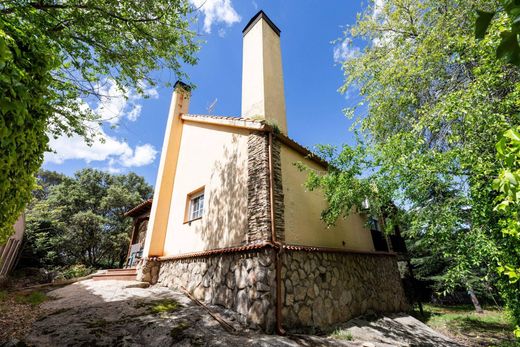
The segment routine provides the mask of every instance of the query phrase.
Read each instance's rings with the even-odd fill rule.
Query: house
[[[247,25],[243,31],[242,113],[239,118],[189,114],[190,89],[180,81],[175,85],[167,124],[142,258],[138,268],[138,279],[174,288],[185,288],[201,301],[221,305],[237,312],[244,322],[269,332],[310,327],[325,327],[370,311],[397,312],[407,308],[397,266],[396,255],[377,228],[367,228],[367,215],[353,213],[346,219],[340,219],[335,227],[327,227],[320,218],[321,211],[327,207],[322,193],[305,191],[306,175],[293,164],[300,162],[315,170],[326,172],[327,164],[288,136],[286,117],[280,42],[280,30],[261,10]]]
[[[130,217],[133,219],[130,237],[130,241],[125,268],[132,268],[136,266],[138,261],[142,258],[142,255],[150,213],[152,203],[152,199],[148,199],[131,209],[124,214],[125,217]]]

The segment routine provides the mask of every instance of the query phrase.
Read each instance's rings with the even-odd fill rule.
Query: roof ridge
[[[184,115],[190,117],[200,117],[218,119],[224,119],[235,120],[248,121],[258,123],[263,123],[266,121],[264,120],[247,118],[240,116],[230,116],[218,115],[214,115],[194,114],[188,113]]]

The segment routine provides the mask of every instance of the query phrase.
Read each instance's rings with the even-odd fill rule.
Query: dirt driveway
[[[294,335],[282,337],[262,334],[256,331],[247,330],[238,323],[231,312],[216,306],[209,307],[216,315],[224,318],[237,332],[228,331],[203,308],[196,304],[183,294],[164,287],[155,286],[141,289],[139,282],[109,281],[98,281],[86,280],[47,293],[52,299],[41,305],[46,315],[35,322],[29,334],[23,341],[29,345],[40,346],[238,346],[432,346],[457,346],[455,344],[410,316],[386,317],[370,322],[357,319],[351,326],[352,334],[349,341],[306,335]]]

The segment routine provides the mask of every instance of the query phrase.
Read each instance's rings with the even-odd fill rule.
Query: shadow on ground
[[[458,346],[410,316],[381,317],[374,321],[359,319],[348,322],[355,341],[345,341],[324,337],[305,335],[274,336],[247,329],[239,324],[234,313],[217,306],[210,306],[211,310],[225,319],[234,327],[234,331],[225,330],[208,312],[181,293],[162,287],[157,286],[142,288],[140,282],[108,281],[96,281],[88,280],[64,287],[48,293],[54,299],[41,304],[45,314],[33,324],[32,329],[23,341],[32,346],[231,346],[387,346]]]
[[[226,330],[202,308],[197,305],[184,295],[164,287],[136,288],[139,283],[133,283],[128,288],[129,282],[115,281],[93,281],[89,280],[71,285],[49,293],[55,299],[42,304],[46,314],[34,323],[31,331],[24,341],[27,345],[42,346],[241,346],[359,346],[348,342],[337,343],[331,339],[315,337],[283,337],[268,335],[242,328],[233,315],[219,307],[211,306],[212,310],[226,319],[236,329],[235,333]]]

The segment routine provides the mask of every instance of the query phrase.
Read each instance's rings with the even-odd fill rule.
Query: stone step
[[[137,274],[137,270],[134,268],[132,269],[111,269],[105,270],[105,274]]]
[[[95,275],[91,278],[96,281],[103,280],[112,280],[131,281],[135,281],[136,279],[136,274],[124,274],[126,273],[121,274],[115,273],[110,274],[106,273],[108,274],[101,274]]]

